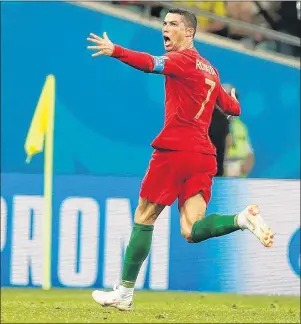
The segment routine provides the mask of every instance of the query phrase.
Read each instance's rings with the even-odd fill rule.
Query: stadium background
[[[1,286],[42,286],[43,164],[43,155],[36,156],[29,165],[25,163],[24,143],[31,119],[46,76],[53,72],[57,81],[56,98],[53,209],[52,284],[59,287],[109,287],[120,273],[122,256],[129,235],[141,179],[147,166],[151,151],[150,142],[160,129],[163,121],[164,79],[160,76],[144,74],[109,58],[92,59],[86,48],[86,37],[91,32],[98,34],[106,30],[113,41],[124,46],[158,55],[163,52],[160,31],[152,25],[132,22],[117,16],[65,3],[1,3],[1,263]],[[243,112],[242,118],[248,127],[256,157],[255,166],[248,179],[215,179],[213,196],[208,212],[234,213],[253,201],[261,205],[263,213],[276,232],[274,249],[265,249],[248,233],[239,233],[192,246],[184,242],[180,235],[176,205],[166,210],[156,226],[152,251],[139,280],[139,288],[204,291],[300,295],[300,69],[200,40],[196,42],[197,49],[219,69],[223,81],[235,84],[240,93]]]

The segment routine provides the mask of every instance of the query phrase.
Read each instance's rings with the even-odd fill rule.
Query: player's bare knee
[[[188,243],[193,243],[192,236],[192,225],[193,225],[189,220],[189,218],[186,218],[185,215],[181,214],[181,222],[180,220],[181,226],[181,234],[185,239]]]
[[[140,199],[135,214],[135,223],[139,224],[148,225],[153,225],[158,217],[160,213],[161,213],[165,206],[154,203],[149,202],[147,199]]]
[[[193,243],[192,234],[192,230],[195,223],[203,218],[205,214],[206,208],[206,204],[203,198],[200,194],[198,194],[194,196],[185,201],[184,205],[182,206],[180,210],[181,220],[181,233],[187,242],[192,243]]]
[[[188,242],[190,243],[192,242],[191,235],[192,230],[191,226],[190,226],[186,224],[183,226],[181,226],[181,234],[184,239]]]
[[[181,234],[185,239],[188,243],[193,243],[192,236],[192,229],[188,230],[190,229],[185,228],[181,228]]]

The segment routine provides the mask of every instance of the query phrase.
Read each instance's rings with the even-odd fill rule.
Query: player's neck
[[[181,50],[186,50],[190,49],[192,50],[196,50],[194,45],[193,41],[189,41],[189,42],[182,44],[182,46],[178,49]]]

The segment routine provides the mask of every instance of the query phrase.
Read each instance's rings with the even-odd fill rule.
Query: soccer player
[[[94,44],[87,49],[96,50],[91,56],[110,56],[139,70],[149,73],[164,74],[166,82],[165,122],[162,130],[152,143],[154,150],[148,169],[142,182],[138,206],[135,212],[134,223],[129,243],[126,250],[121,283],[113,285],[113,291],[108,292],[96,290],[92,294],[93,299],[102,306],[112,306],[124,311],[132,309],[135,282],[142,264],[149,254],[155,221],[165,207],[171,205],[178,197],[178,206],[180,214],[181,233],[189,243],[199,243],[211,238],[229,234],[235,231],[249,229],[266,248],[273,245],[273,234],[260,215],[258,205],[249,205],[242,212],[232,215],[213,214],[204,217],[211,195],[212,179],[217,171],[215,149],[209,138],[208,131],[213,110],[216,102],[227,115],[240,116],[240,106],[235,97],[235,89],[231,90],[231,96],[222,88],[217,70],[196,51],[193,41],[197,27],[197,21],[195,15],[183,9],[171,9],[166,16],[162,27],[164,46],[167,53],[162,56],[155,56],[145,53],[133,51],[112,43],[105,32],[102,38],[92,33],[87,39]]]

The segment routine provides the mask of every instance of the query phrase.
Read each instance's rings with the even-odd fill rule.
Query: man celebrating
[[[131,310],[135,283],[142,264],[149,254],[152,238],[154,223],[166,205],[171,205],[178,197],[178,204],[180,215],[181,233],[189,243],[198,243],[214,237],[225,235],[238,230],[248,229],[259,239],[264,246],[269,247],[273,245],[273,234],[260,215],[258,206],[252,204],[238,214],[229,216],[214,214],[204,217],[211,195],[212,179],[216,172],[216,155],[215,148],[209,139],[208,132],[213,110],[216,103],[221,107],[226,114],[237,116],[240,112],[240,106],[235,97],[235,89],[228,95],[222,88],[217,70],[196,51],[193,41],[197,26],[197,21],[195,15],[186,10],[178,9],[172,9],[167,14],[164,20],[162,31],[166,55],[158,57],[145,53],[132,51],[112,43],[105,32],[102,38],[92,33],[87,40],[95,44],[87,48],[97,52],[91,55],[95,57],[104,55],[112,57],[139,70],[149,73],[163,74],[166,79],[165,89],[166,93],[165,112],[165,121],[163,129],[152,143],[154,150],[147,172],[142,182],[139,201],[135,214],[134,224],[129,243],[126,250],[121,283],[113,287],[113,291],[107,292],[95,290],[92,294],[94,300],[103,306],[112,306],[122,310]]]

